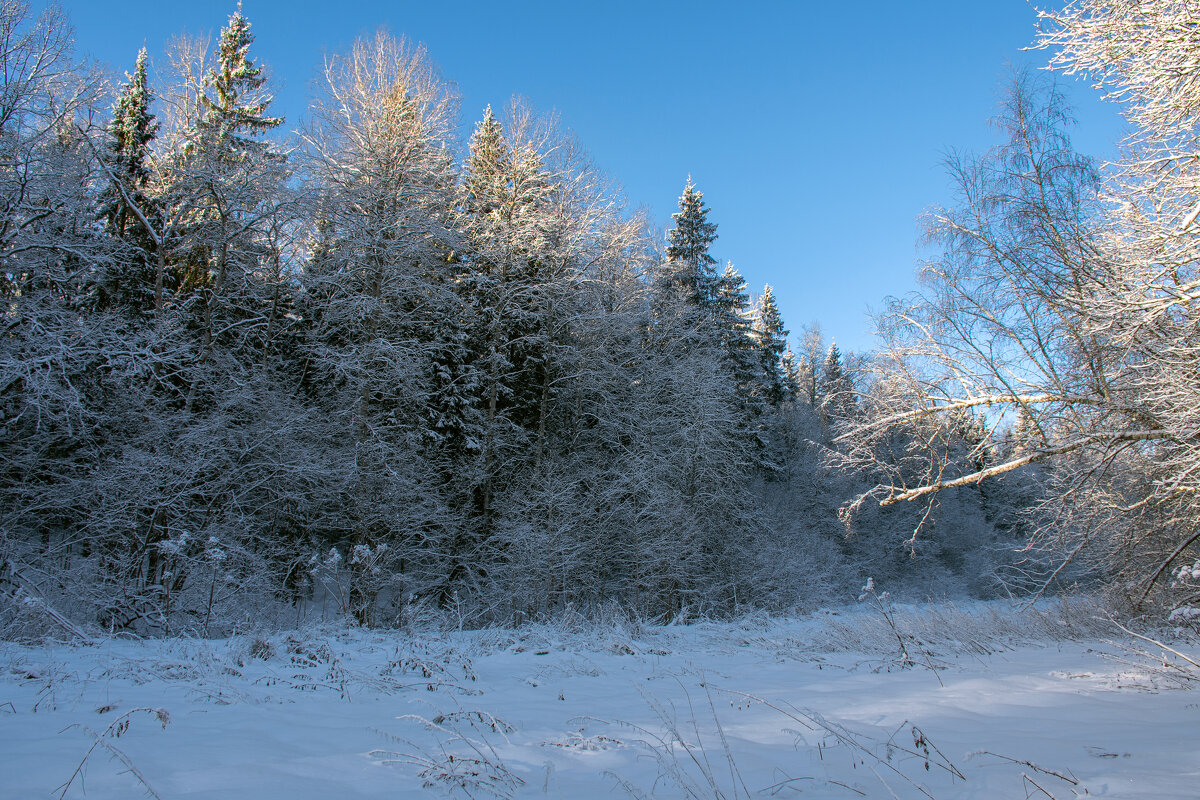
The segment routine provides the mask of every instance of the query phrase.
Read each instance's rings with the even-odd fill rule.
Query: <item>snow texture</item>
[[[89,646],[0,646],[0,796],[17,800],[49,797],[275,798],[562,797],[909,797],[964,798],[1097,796],[1163,798],[1195,797],[1200,776],[1200,695],[1173,655],[1138,656],[1094,627],[1065,627],[1057,612],[1013,612],[994,605],[944,606],[893,608],[896,632],[865,607],[788,620],[753,617],[734,622],[658,627],[567,620],[523,629],[408,633],[320,628],[262,638],[139,641],[112,639]],[[904,670],[895,643],[899,632],[918,664]],[[1195,659],[1196,647],[1171,645]]]

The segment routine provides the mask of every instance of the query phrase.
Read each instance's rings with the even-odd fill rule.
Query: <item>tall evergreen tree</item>
[[[528,455],[540,462],[546,441],[548,408],[555,390],[551,362],[560,323],[556,321],[556,299],[565,292],[567,267],[574,256],[568,244],[571,234],[556,198],[563,180],[546,165],[559,143],[550,121],[538,117],[520,103],[512,104],[503,127],[488,108],[472,136],[463,181],[465,193],[463,223],[469,238],[469,272],[460,284],[468,289],[475,324],[472,346],[481,375],[481,409],[486,428],[481,451],[476,503],[486,529],[490,524],[493,496]]]
[[[845,370],[840,350],[834,341],[830,346],[823,364],[820,377],[819,389],[821,397],[821,419],[828,427],[852,419],[857,413],[857,399],[855,395],[852,380]]]
[[[788,344],[780,360],[780,371],[783,378],[784,393],[785,400],[801,397],[802,369],[796,355]]]
[[[749,338],[752,327],[750,312],[749,296],[745,279],[732,264],[728,263],[717,283],[713,305],[715,313],[715,322],[724,334],[731,337],[736,335],[745,338]]]
[[[726,363],[736,385],[743,405],[752,415],[761,412],[764,400],[759,361],[754,340],[748,291],[745,278],[729,263],[718,281],[712,311],[712,324],[723,346]]]
[[[249,52],[255,38],[239,5],[220,35],[213,66],[203,75],[191,128],[186,132],[183,153],[170,175],[171,185],[166,188],[180,219],[177,234],[182,290],[199,300],[193,308],[206,352],[212,348],[218,331],[236,332],[241,344],[259,350],[262,343],[247,338],[269,328],[240,324],[262,313],[276,287],[264,285],[265,266],[275,258],[266,232],[273,214],[287,204],[286,158],[264,137],[284,121],[266,113],[272,100],[261,65],[256,65]]]
[[[464,208],[471,222],[486,220],[502,212],[508,194],[510,159],[501,124],[494,116],[491,105],[488,105],[470,140],[468,157],[463,175],[464,193]]]
[[[788,348],[787,340],[788,332],[785,327],[770,285],[766,285],[757,305],[754,324],[754,337],[764,383],[764,396],[769,404],[776,407],[789,399],[794,391],[792,374],[795,368],[794,358]]]
[[[144,47],[138,53],[133,74],[126,73],[127,80],[113,106],[113,117],[107,127],[110,138],[108,149],[107,166],[119,181],[129,199],[145,209],[147,202],[146,192],[151,174],[149,162],[150,146],[158,131],[158,125],[151,110],[153,95],[147,83],[147,51]],[[103,192],[101,211],[106,229],[110,234],[124,238],[132,226],[140,226],[125,197],[116,187],[108,185]]]
[[[153,96],[147,82],[147,51],[143,47],[139,52],[132,75],[127,73],[127,80],[113,105],[113,116],[107,127],[109,139],[104,158],[106,170],[112,174],[101,195],[99,211],[106,233],[127,243],[130,247],[119,255],[115,266],[101,286],[101,305],[115,303],[137,312],[146,312],[155,306],[155,270],[153,264],[156,247],[154,232],[150,231],[139,215],[154,225],[158,217],[150,196],[149,185],[151,177],[150,146],[159,129],[151,109]]]
[[[696,190],[690,175],[679,201],[679,211],[673,214],[674,226],[668,233],[667,261],[662,278],[668,283],[681,289],[687,302],[698,308],[709,309],[715,304],[721,281],[715,270],[716,260],[708,251],[717,237],[717,225],[708,221],[708,210],[703,201],[703,194]]]
[[[197,131],[204,140],[204,147],[223,161],[237,163],[267,153],[268,146],[261,137],[282,124],[283,118],[268,115],[267,110],[272,100],[271,94],[265,90],[266,79],[261,66],[256,65],[248,52],[255,38],[250,29],[250,21],[241,13],[241,2],[221,33],[214,65],[207,74],[199,98],[200,116],[196,124]]]

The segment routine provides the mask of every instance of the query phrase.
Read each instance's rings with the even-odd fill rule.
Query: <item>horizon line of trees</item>
[[[366,625],[398,625],[426,608],[451,609],[471,625],[614,605],[651,618],[803,606],[853,591],[868,574],[927,593],[994,592],[1036,493],[1036,481],[945,491],[925,508],[863,509],[858,534],[848,539],[837,511],[887,474],[919,478],[945,447],[987,466],[1007,446],[969,412],[940,427],[936,444],[917,427],[872,441],[873,465],[852,462],[863,451],[836,443],[871,407],[867,365],[809,330],[796,354],[769,285],[752,304],[743,277],[709,255],[718,228],[689,177],[664,245],[646,217],[627,214],[577,142],[517,101],[498,117],[489,106],[466,144],[458,140],[458,99],[423,49],[381,32],[328,59],[309,123],[285,148],[249,23],[238,8],[212,50],[185,39],[169,54],[172,78],[155,92],[144,49],[112,100],[101,77],[73,58],[70,28],[60,13],[6,1],[0,14],[0,277],[0,622],[36,619],[145,633],[216,632],[322,603]]]

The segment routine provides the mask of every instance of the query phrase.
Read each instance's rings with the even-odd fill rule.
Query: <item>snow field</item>
[[[943,605],[895,608],[897,628],[916,664],[902,665],[896,631],[862,607],[785,621],[763,617],[687,626],[593,625],[577,619],[513,630],[408,633],[318,628],[278,635],[220,640],[103,641],[84,646],[0,646],[0,799],[76,797],[301,800],[322,798],[537,797],[1071,798],[1076,796],[1194,798],[1200,791],[1200,693],[1175,656],[1118,645],[1083,609],[1022,612],[984,603],[964,609]],[[1196,659],[1196,646],[1170,645]]]

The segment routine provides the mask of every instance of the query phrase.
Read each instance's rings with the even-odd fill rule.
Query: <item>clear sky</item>
[[[461,91],[463,129],[469,132],[485,105],[503,106],[514,93],[524,96],[539,110],[557,110],[564,126],[573,130],[599,165],[623,186],[631,206],[646,206],[665,227],[689,173],[703,192],[719,236],[712,254],[735,263],[756,294],[770,282],[791,330],[816,322],[846,350],[871,347],[869,308],[914,288],[921,212],[952,199],[941,161],[949,149],[980,151],[993,142],[987,120],[995,109],[1010,64],[1042,65],[1046,54],[1021,51],[1034,40],[1036,13],[1027,0],[859,0],[855,3],[580,0],[505,2],[410,0],[244,0],[243,9],[257,37],[253,53],[272,70],[276,87],[275,110],[293,123],[301,117],[324,54],[346,50],[355,37],[383,27],[426,45],[445,75]],[[120,72],[130,69],[141,45],[160,61],[167,41],[178,32],[217,34],[237,0],[63,0],[61,4],[75,26],[78,49]],[[1085,153],[1108,158],[1123,128],[1117,113],[1086,86],[1066,81],[1081,124],[1074,142]]]

